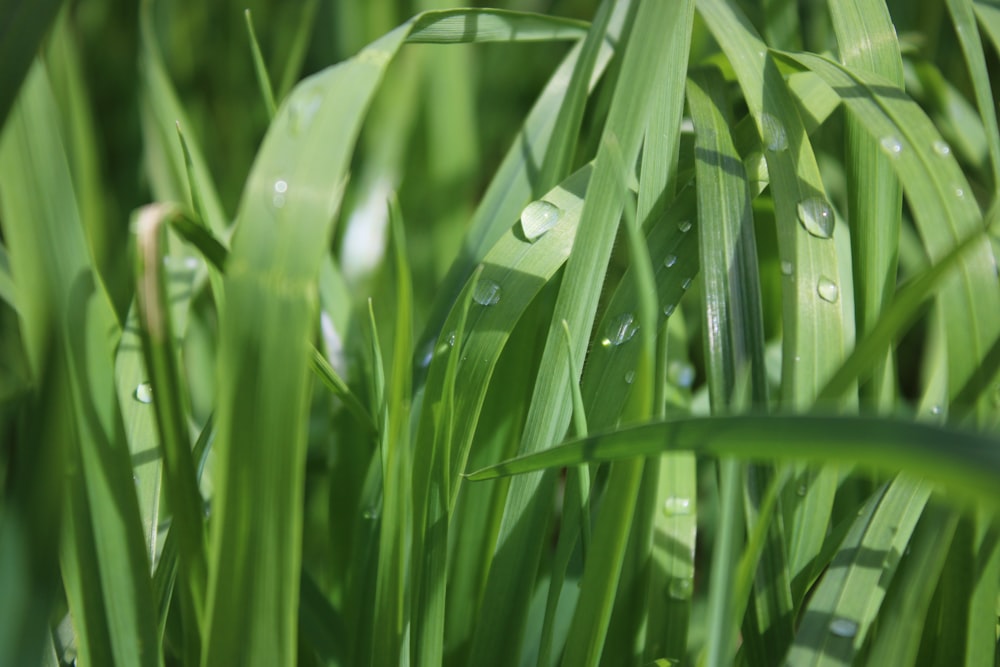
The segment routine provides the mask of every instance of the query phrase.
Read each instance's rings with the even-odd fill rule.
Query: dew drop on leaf
[[[473,295],[473,300],[478,304],[482,306],[490,306],[494,305],[500,301],[501,293],[501,288],[499,284],[491,280],[484,279],[477,282]]]
[[[632,313],[623,313],[611,321],[606,330],[605,337],[602,341],[602,345],[606,347],[613,346],[618,346],[632,339],[636,333],[639,327]]]
[[[693,579],[690,577],[673,577],[668,587],[668,592],[670,597],[676,600],[687,600],[691,598],[693,590]]]
[[[822,299],[830,303],[836,303],[839,297],[839,290],[836,284],[828,278],[821,277],[817,284],[817,292]]]
[[[689,231],[692,227],[692,223],[688,220],[683,220],[678,223],[678,228],[680,232],[685,233]]]
[[[799,202],[797,209],[798,218],[804,229],[812,235],[820,238],[829,239],[832,235],[835,222],[835,217],[831,208],[827,201],[821,197],[812,197]]]
[[[948,155],[952,152],[949,144],[942,140],[935,140],[932,145],[935,152],[939,155],[943,157]]]
[[[289,187],[287,182],[283,179],[279,179],[274,182],[272,201],[273,206],[278,209],[283,208],[286,202],[286,197]]]
[[[664,260],[664,266],[668,268],[673,267],[676,263],[678,259],[676,255],[670,254]]]
[[[903,144],[896,136],[884,136],[880,141],[881,146],[884,152],[886,152],[889,156],[894,158],[899,157],[903,150]]]
[[[691,513],[691,499],[686,497],[676,497],[670,496],[664,502],[664,506],[663,510],[665,515],[670,517],[677,516],[687,515]]]
[[[831,621],[829,628],[831,633],[839,637],[850,638],[854,637],[857,633],[858,629],[858,624],[851,620],[843,618],[838,618]]]
[[[135,390],[134,395],[135,399],[141,403],[146,404],[152,403],[153,399],[153,390],[151,384],[147,382],[145,382],[138,385]]]
[[[528,204],[523,210],[520,217],[522,232],[527,240],[533,242],[550,230],[559,222],[561,211],[556,205],[544,200],[537,200]]]

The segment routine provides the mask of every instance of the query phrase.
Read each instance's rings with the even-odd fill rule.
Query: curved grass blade
[[[543,15],[495,9],[458,9],[429,11],[415,17],[406,37],[409,43],[425,43],[436,44],[504,41],[548,41],[581,39],[586,35],[588,26],[586,22]]]
[[[968,69],[980,117],[985,128],[993,177],[993,191],[1000,189],[1000,129],[998,125],[990,76],[987,67],[986,59],[975,16],[973,0],[947,0],[947,5]]]
[[[148,385],[155,414],[163,465],[165,488],[173,516],[171,531],[177,535],[180,580],[182,584],[181,600],[185,659],[192,664],[199,658],[205,605],[204,594],[207,583],[206,541],[202,507],[203,501],[199,491],[184,405],[184,391],[179,371],[164,267],[166,232],[166,219],[175,213],[170,205],[150,205],[141,210],[137,219],[137,280],[136,303],[142,330],[142,344],[149,377]]]
[[[933,261],[941,259],[963,239],[981,228],[982,218],[964,175],[934,127],[920,109],[897,88],[877,75],[845,68],[825,58],[809,54],[788,54],[790,58],[821,76],[843,99],[847,107],[872,136],[879,139],[900,179],[928,254]],[[984,239],[964,256],[957,275],[942,289],[939,302],[947,329],[948,371],[948,392],[951,399],[961,394],[969,382],[982,386],[994,385],[993,378],[983,378],[982,363],[989,348],[1000,336],[1000,293],[996,280],[996,262],[989,242]],[[981,398],[976,404],[978,420],[986,419],[993,409],[990,402]]]
[[[675,419],[624,428],[571,441],[549,450],[512,459],[466,475],[469,480],[475,481],[589,462],[603,462],[638,456],[654,456],[671,451],[692,451],[702,455],[733,456],[749,460],[771,460],[815,462],[853,462],[862,467],[893,472],[902,470],[940,484],[957,499],[978,498],[989,504],[998,504],[995,489],[1000,477],[1000,451],[995,437],[941,426],[874,417],[790,416],[747,416]]]

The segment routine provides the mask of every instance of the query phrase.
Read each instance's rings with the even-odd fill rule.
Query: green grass
[[[228,665],[967,665],[1000,665],[1000,280],[997,267],[1000,140],[996,115],[1000,6],[992,0],[855,1],[707,0],[516,3],[517,9],[455,9],[431,2],[179,3],[145,0],[129,12],[106,0],[68,4],[0,1],[0,198],[0,667]]]

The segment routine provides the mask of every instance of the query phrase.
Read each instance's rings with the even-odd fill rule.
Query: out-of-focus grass
[[[671,664],[996,664],[1000,553],[996,517],[1000,484],[1000,292],[995,221],[1000,149],[995,110],[1000,15],[992,0],[753,2],[741,0],[517,2],[501,9],[453,9],[435,2],[169,3],[0,3],[0,254],[0,666],[46,665]]]

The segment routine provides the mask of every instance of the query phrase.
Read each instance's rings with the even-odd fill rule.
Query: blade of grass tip
[[[847,121],[847,153],[845,157],[848,175],[848,218],[851,222],[852,263],[854,276],[856,326],[860,336],[871,332],[895,290],[899,231],[901,220],[902,190],[889,162],[878,141],[867,132],[856,118],[848,116]],[[902,62],[893,24],[884,2],[862,3],[856,1],[832,2],[830,8],[842,62],[849,67],[858,68],[881,74],[901,87],[903,83]],[[887,349],[881,359],[873,360],[870,382],[861,386],[861,398],[879,410],[890,411],[895,401],[895,375],[892,351]]]
[[[0,98],[0,127],[3,127],[45,35],[55,20],[63,3],[59,0],[4,0],[0,5],[0,12],[5,18],[0,34]]]
[[[43,66],[39,62],[30,73],[0,142],[0,192],[4,237],[10,247],[14,273],[22,289],[31,290],[34,299],[21,299],[26,348],[34,374],[62,384],[52,428],[66,439],[69,477],[65,480],[67,520],[61,554],[64,583],[80,641],[81,661],[104,664],[157,665],[158,659],[152,591],[128,453],[114,391],[112,346],[119,324],[91,264],[60,133],[59,109]],[[42,451],[56,452],[46,445]]]
[[[201,495],[198,488],[184,404],[184,391],[180,374],[164,274],[165,219],[175,214],[171,206],[161,204],[144,207],[137,217],[136,301],[142,327],[142,341],[162,457],[165,488],[173,517],[170,530],[177,535],[182,592],[181,599],[185,659],[192,664],[199,658],[207,579],[206,544]]]
[[[287,54],[280,85],[278,89],[278,99],[284,99],[292,88],[299,76],[310,43],[319,4],[319,0],[307,0],[301,5],[300,17],[296,24],[296,28]]]
[[[948,0],[947,5],[968,69],[979,113],[986,130],[986,135],[993,175],[993,191],[1000,190],[1000,128],[998,124],[990,76],[975,14],[974,7],[984,3],[975,3],[971,0]]]
[[[567,570],[578,536],[581,540],[581,554],[585,563],[590,543],[590,473],[587,466],[566,468],[566,474],[562,516],[559,523],[559,536],[551,567],[543,624],[541,629],[537,663],[538,667],[548,667],[553,664],[552,654],[554,630],[557,609],[562,593]],[[572,380],[571,385],[573,401],[573,421],[575,433],[579,435],[587,433],[587,425],[583,402],[578,383]],[[567,324],[563,319],[563,326],[571,377],[578,377],[577,366],[572,347],[572,337]]]
[[[547,448],[562,437],[570,419],[571,406],[566,393],[570,379],[562,372],[566,365],[560,331],[563,318],[574,332],[589,332],[593,325],[600,291],[616,232],[624,194],[605,141],[600,149],[582,213],[579,231],[567,264],[542,357],[541,367],[522,439],[522,451],[529,452]],[[550,476],[536,475],[512,480],[485,596],[493,602],[489,617],[500,622],[480,620],[473,644],[472,659],[483,664],[507,663],[519,650],[530,589],[527,581],[518,587],[509,585],[525,571],[534,572],[544,540],[537,539],[549,517],[553,488]],[[625,48],[623,70],[604,133],[619,139],[624,164],[633,164],[637,157],[648,109],[649,90],[653,87],[661,50],[666,46],[661,36],[672,28],[663,21],[670,13],[662,2],[640,5],[634,29]],[[599,658],[599,651],[575,661],[577,651],[598,648],[589,641],[584,645],[569,645],[563,660],[569,664],[586,664]],[[579,354],[583,354],[588,337],[578,336],[573,340]],[[576,616],[573,623],[587,625],[586,617]],[[583,630],[571,628],[571,635],[580,636]]]
[[[402,218],[397,201],[393,198],[390,205],[390,221],[392,226],[396,279],[396,308],[392,373],[383,405],[381,437],[379,442],[383,461],[383,502],[376,595],[372,665],[394,664],[404,660],[410,650],[402,641],[409,617],[406,605],[406,578],[411,529],[409,506],[410,490],[409,431],[410,413],[412,338],[412,291]],[[377,336],[373,334],[373,352],[380,357]],[[374,332],[374,316],[370,309],[371,324]]]
[[[164,66],[153,26],[153,2],[141,2],[139,8],[140,46],[140,100],[142,127],[145,152],[145,165],[155,199],[159,201],[186,201],[184,149],[173,139],[172,126],[191,127]],[[186,143],[191,163],[202,201],[202,219],[217,237],[228,238],[228,221],[201,150],[193,139]]]
[[[245,23],[259,88],[268,113],[269,120],[273,120],[276,112],[275,98],[267,68],[254,28],[250,8],[244,10]]]

